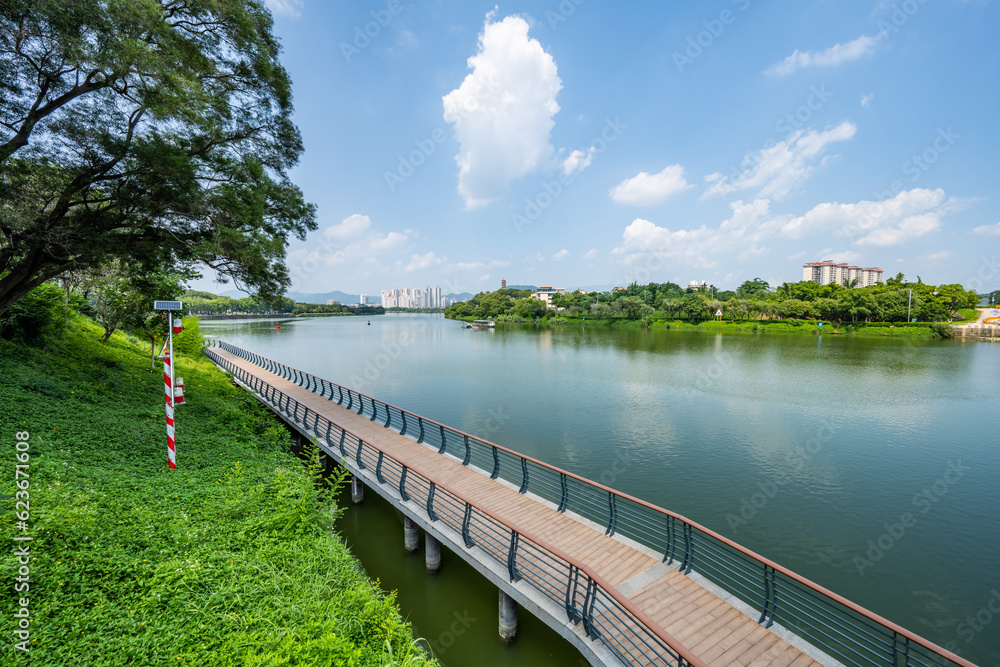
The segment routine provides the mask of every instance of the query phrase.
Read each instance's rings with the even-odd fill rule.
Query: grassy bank
[[[100,328],[75,315],[68,329],[41,348],[0,340],[0,492],[5,497],[0,522],[5,619],[0,661],[6,665],[213,665],[239,667],[293,665],[417,665],[425,663],[393,601],[363,575],[341,540],[332,532],[334,508],[330,496],[316,487],[313,472],[287,452],[288,432],[203,357],[179,357],[176,366],[186,384],[187,402],[177,408],[177,471],[166,467],[162,373],[149,371],[149,347],[116,333],[107,345],[99,343]],[[30,517],[27,532],[16,529],[14,506],[15,447],[17,432],[29,432]],[[30,600],[30,655],[14,648],[12,612],[23,596]],[[30,591],[15,592],[15,535],[30,535]]]
[[[655,313],[648,320],[617,318],[583,318],[560,316],[537,320],[529,320],[506,315],[496,318],[497,323],[521,323],[554,326],[593,326],[623,328],[650,328],[667,330],[719,332],[730,333],[779,333],[817,335],[840,335],[870,337],[890,337],[929,338],[942,337],[935,332],[934,323],[838,323],[824,322],[821,328],[815,320],[769,320],[717,321],[711,320],[695,322],[657,317]],[[464,318],[458,320],[470,322],[475,318]]]

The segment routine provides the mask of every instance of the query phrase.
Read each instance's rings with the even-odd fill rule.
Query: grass
[[[249,667],[296,665],[427,665],[394,601],[367,578],[332,527],[336,510],[329,493],[317,489],[314,472],[287,452],[288,434],[272,417],[203,357],[178,357],[177,373],[185,378],[187,401],[177,408],[177,470],[167,469],[162,372],[149,373],[148,346],[116,333],[106,345],[99,343],[100,328],[78,317],[68,330],[41,349],[0,340],[0,495],[5,496],[0,517],[0,547],[6,610],[13,611],[21,596],[28,596],[31,615],[29,656],[14,648],[14,620],[5,612],[1,664],[64,665],[211,665]],[[30,528],[26,533],[16,530],[14,509],[15,433],[29,432]],[[30,591],[14,592],[14,535],[31,535]]]

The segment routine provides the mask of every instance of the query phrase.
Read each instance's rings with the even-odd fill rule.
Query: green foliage
[[[41,345],[45,340],[61,330],[64,322],[64,311],[65,293],[56,286],[46,283],[37,287],[10,308],[7,312],[0,315],[0,338],[36,345]]]
[[[273,20],[262,0],[194,0],[190,2],[97,2],[90,0],[0,2],[0,116],[8,130],[0,145],[0,203],[5,211],[0,249],[0,314],[37,285],[67,270],[104,266],[113,258],[132,261],[149,270],[208,264],[228,278],[272,297],[290,284],[284,259],[288,236],[302,237],[316,226],[314,208],[287,178],[303,147],[292,117],[291,83],[278,59],[280,45],[272,34]]]
[[[186,378],[187,401],[177,408],[177,470],[167,469],[161,376],[145,371],[145,352],[116,332],[105,345],[98,342],[100,327],[76,318],[77,330],[63,337],[59,349],[39,349],[0,340],[0,432],[8,434],[0,451],[0,466],[13,471],[13,432],[30,431],[31,561],[32,665],[199,665],[242,666],[426,664],[393,601],[364,576],[341,540],[331,530],[335,511],[328,494],[314,484],[312,470],[287,453],[288,433],[267,411],[202,357],[177,359],[178,372]],[[0,513],[0,570],[14,572],[15,512]],[[0,496],[14,495],[13,474],[0,478]],[[11,640],[0,649],[0,662],[14,664]],[[14,619],[8,614],[0,625],[7,638],[13,637]]]
[[[930,324],[930,327],[933,333],[936,338],[947,339],[955,337],[955,330],[953,326],[946,322],[935,322]]]
[[[180,334],[175,334],[173,338],[174,350],[183,354],[194,357],[200,354],[204,343],[204,338],[200,330],[200,320],[196,317],[184,317],[182,320],[183,328]]]

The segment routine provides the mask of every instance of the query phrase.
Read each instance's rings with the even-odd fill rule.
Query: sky
[[[289,244],[290,291],[378,294],[383,288],[439,285],[444,293],[494,291],[501,283],[565,287],[705,281],[727,290],[758,276],[773,285],[801,280],[803,263],[831,259],[935,283],[958,283],[980,291],[1000,288],[1000,200],[993,194],[1000,177],[1000,60],[998,3],[990,0],[721,0],[693,3],[552,0],[545,2],[267,0],[293,85],[296,118],[306,149],[290,176],[317,207],[319,230]],[[217,292],[232,288],[206,278],[191,286]]]

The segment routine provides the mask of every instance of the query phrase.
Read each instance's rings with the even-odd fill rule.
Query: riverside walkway
[[[424,527],[429,555],[444,543],[499,587],[502,626],[506,597],[521,604],[573,643],[592,664],[617,665],[738,666],[884,665],[888,667],[975,666],[937,646],[681,516],[531,458],[226,343],[215,341],[204,353],[286,421],[355,474],[356,494],[362,481],[404,512],[408,526]]]

